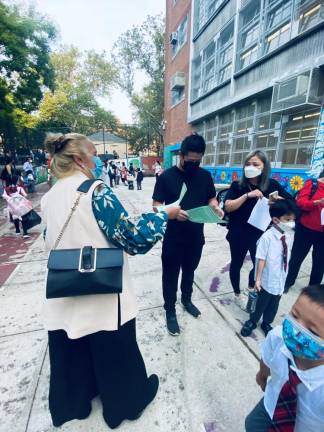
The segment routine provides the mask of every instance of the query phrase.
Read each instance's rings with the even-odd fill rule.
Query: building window
[[[260,0],[256,0],[251,2],[240,12],[239,23],[239,35],[238,68],[239,70],[247,66],[256,60],[258,55],[258,43],[260,35],[260,27],[261,5]]]
[[[207,47],[204,51],[203,57],[204,59],[204,63],[203,84],[203,93],[207,92],[215,86],[215,62],[216,48],[216,44],[213,40]]]
[[[297,7],[297,11],[296,15],[299,20],[299,33],[300,33],[315,25],[324,20],[324,6],[323,2],[318,0],[316,1],[309,1],[299,0]]]
[[[282,45],[290,40],[292,9],[293,4],[291,0],[289,1],[285,0],[280,2],[271,3],[265,11],[265,26],[266,32],[265,36],[264,53],[268,53]]]
[[[200,55],[193,60],[192,67],[192,100],[196,99],[230,78],[232,73],[233,51],[234,22],[232,22],[222,31],[221,31],[215,39],[211,41],[203,51],[201,57]]]
[[[194,34],[196,35],[207,22],[213,17],[224,3],[225,3],[229,0],[195,0],[194,21]]]
[[[218,85],[225,81],[231,77],[232,70],[233,54],[233,44],[234,26],[234,22],[231,22],[220,34],[218,41],[218,51],[217,60],[219,72],[218,73]]]
[[[202,59],[201,55],[199,55],[193,60],[192,67],[192,88],[191,92],[192,100],[194,100],[201,96],[201,75]]]
[[[317,134],[320,114],[320,109],[315,110],[297,114],[289,115],[288,121],[285,125],[283,132],[282,145],[282,167],[295,167],[297,166],[302,168],[307,167],[310,165],[313,150]]]
[[[184,100],[185,94],[184,87],[180,88],[178,88],[171,90],[171,105],[172,107],[178,104]]]
[[[205,126],[205,132],[206,150],[203,163],[206,165],[214,165],[215,163],[215,145],[217,130],[217,122],[216,118],[212,118],[212,119],[206,121]]]
[[[253,123],[255,108],[255,104],[251,103],[250,104],[244,105],[236,110],[236,114],[234,127],[234,131],[235,135],[239,135],[246,134],[250,133],[250,129],[253,127]]]
[[[172,55],[174,58],[177,54],[185,44],[187,41],[187,34],[188,20],[188,16],[185,16],[185,17],[180,24],[176,31],[176,38],[172,44],[171,43],[172,49]]]

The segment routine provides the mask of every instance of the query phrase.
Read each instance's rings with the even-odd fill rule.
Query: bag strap
[[[83,194],[87,194],[89,190],[95,182],[99,182],[98,181],[97,179],[88,179],[90,180],[85,180],[79,187],[77,190],[78,194],[77,198],[74,203],[68,216],[56,240],[54,244],[53,249],[56,249],[59,244],[66,229],[69,224],[72,217],[79,204],[81,197]],[[99,180],[101,183],[103,182]]]

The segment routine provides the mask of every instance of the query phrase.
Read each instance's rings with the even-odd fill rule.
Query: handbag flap
[[[80,255],[82,249],[56,249],[51,251],[49,256],[47,268],[51,270],[78,270],[79,267]],[[122,267],[124,261],[123,254],[123,250],[115,248],[99,248],[92,250],[97,252],[96,268],[100,269],[109,268],[115,268]],[[94,262],[94,253],[93,258],[92,262]]]

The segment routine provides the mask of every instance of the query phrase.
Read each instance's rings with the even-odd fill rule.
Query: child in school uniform
[[[137,168],[136,174],[137,190],[142,190],[142,182],[144,177],[143,174],[143,170],[142,172],[141,168]]]
[[[257,244],[255,288],[258,292],[255,310],[250,315],[250,319],[245,322],[241,330],[241,335],[245,337],[249,336],[256,327],[261,317],[263,317],[261,328],[266,336],[272,328],[271,325],[277,313],[281,297],[284,291],[285,283],[288,272],[288,266],[293,242],[295,222],[297,208],[295,204],[292,200],[280,199],[271,204],[269,209],[272,220],[272,227],[262,235]]]
[[[245,421],[245,432],[324,432],[324,285],[314,285],[304,288],[281,326],[277,327],[269,333],[262,345],[262,357],[256,379],[258,384],[264,392],[264,397],[256,406],[247,417]]]

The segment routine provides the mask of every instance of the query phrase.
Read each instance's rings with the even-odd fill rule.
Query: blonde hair
[[[74,159],[75,157],[82,158],[89,156],[89,143],[91,143],[85,135],[75,133],[61,134],[48,133],[45,142],[45,147],[51,157],[51,170],[56,178],[60,178],[67,177],[73,174],[79,168]]]

